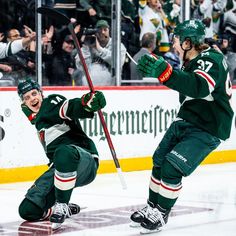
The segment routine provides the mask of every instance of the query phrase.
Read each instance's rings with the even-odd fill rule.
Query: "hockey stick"
[[[62,24],[67,25],[68,28],[71,34],[81,62],[83,67],[88,84],[91,92],[95,92],[95,91],[87,66],[84,58],[82,52],[79,42],[75,33],[73,24],[69,18],[65,15],[52,8],[47,7],[43,6],[45,7],[38,7],[37,12],[47,16],[51,18],[55,19]],[[127,187],[126,183],[124,179],[120,165],[109,133],[103,114],[101,110],[99,110],[98,113],[104,132],[114,161],[123,189],[126,189]]]
[[[126,53],[127,55],[134,64],[137,65],[138,64],[127,51]]]

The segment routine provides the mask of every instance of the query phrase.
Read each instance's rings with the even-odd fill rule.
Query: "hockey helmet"
[[[192,43],[196,45],[196,44],[200,44],[204,42],[205,38],[205,27],[203,23],[201,21],[197,20],[187,20],[183,22],[179,24],[178,24],[174,30],[174,35],[178,36],[180,40],[180,44],[181,44],[187,39],[191,40]]]
[[[31,78],[27,78],[19,83],[17,88],[18,94],[19,95],[21,99],[23,99],[23,95],[29,91],[34,89],[38,89],[36,90],[41,91],[40,85],[34,80]]]

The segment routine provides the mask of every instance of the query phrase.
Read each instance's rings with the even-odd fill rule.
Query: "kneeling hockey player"
[[[94,112],[100,110],[107,104],[103,93],[99,91],[87,93],[80,98],[68,99],[58,94],[54,94],[44,98],[40,87],[38,83],[31,79],[27,79],[18,85],[18,93],[22,101],[22,109],[32,124],[36,127],[41,142],[50,161],[50,168],[41,176],[36,180],[34,184],[28,191],[24,199],[19,207],[19,213],[22,218],[29,221],[35,221],[49,218],[52,224],[52,229],[58,229],[68,216],[79,213],[80,209],[78,205],[69,203],[72,192],[75,187],[87,185],[93,181],[96,176],[99,163],[98,154],[95,144],[84,132],[80,124],[79,119],[93,118]]]

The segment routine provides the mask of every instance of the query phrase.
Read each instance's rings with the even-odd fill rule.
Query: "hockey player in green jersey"
[[[18,84],[18,93],[22,101],[22,109],[30,121],[36,128],[41,142],[49,159],[49,169],[35,181],[34,185],[29,189],[24,199],[19,206],[19,213],[22,218],[29,221],[34,221],[49,218],[52,224],[52,229],[58,229],[66,218],[78,213],[80,209],[76,204],[69,203],[72,192],[75,187],[86,185],[93,181],[96,176],[99,163],[98,154],[95,144],[84,132],[80,124],[79,119],[93,118],[95,112],[101,109],[107,104],[103,93],[99,91],[87,93],[80,98],[68,99],[58,94],[49,95],[48,97],[43,97],[42,91],[38,83],[31,79],[27,79]]]
[[[138,62],[138,68],[145,77],[151,77],[156,78],[166,86],[179,92],[180,96],[180,108],[175,121],[171,124],[153,155],[153,166],[149,188],[149,195],[147,204],[144,208],[134,212],[131,216],[132,226],[141,226],[141,233],[150,233],[160,231],[167,222],[171,210],[179,196],[182,186],[182,178],[190,175],[211,152],[218,147],[222,140],[226,140],[230,135],[233,113],[230,103],[232,90],[227,64],[222,54],[204,43],[205,37],[205,28],[201,21],[195,20],[187,20],[177,26],[174,31],[173,46],[177,51],[183,62],[182,70],[173,70],[171,66],[162,57],[158,57],[154,55],[144,55]]]

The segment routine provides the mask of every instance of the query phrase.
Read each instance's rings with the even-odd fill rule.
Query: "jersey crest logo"
[[[186,27],[192,27],[196,29],[198,28],[198,26],[195,22],[195,20],[190,20],[189,22],[189,26]]]

